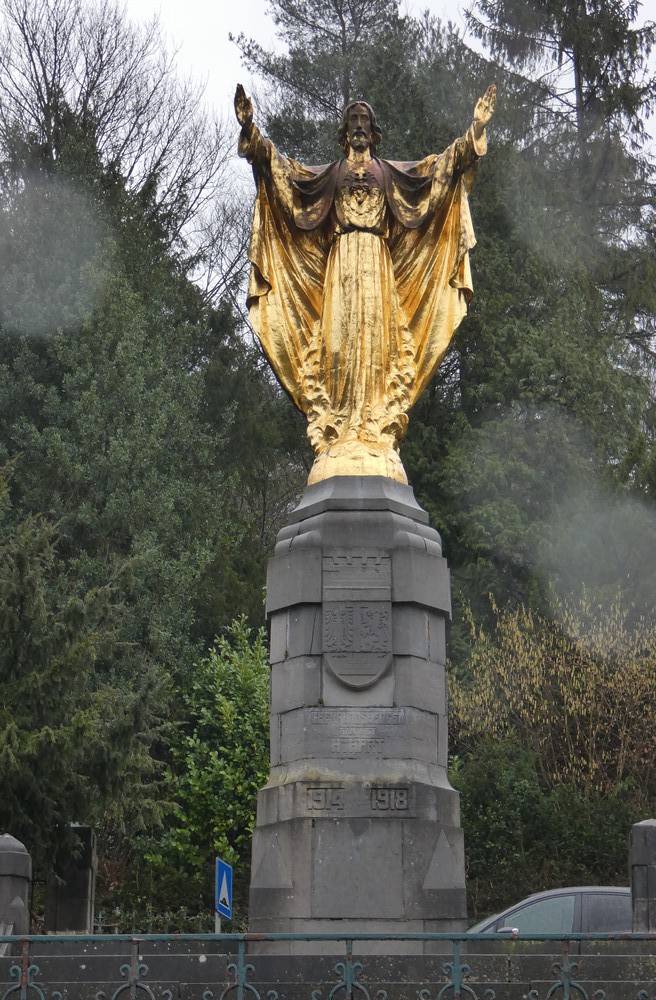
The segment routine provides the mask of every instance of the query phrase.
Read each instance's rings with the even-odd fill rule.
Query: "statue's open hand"
[[[480,135],[492,116],[496,106],[496,85],[492,84],[487,89],[484,95],[477,102],[474,109],[473,118],[476,131]]]
[[[250,134],[253,121],[253,108],[251,99],[246,94],[242,84],[237,84],[234,101],[236,117],[243,130]]]

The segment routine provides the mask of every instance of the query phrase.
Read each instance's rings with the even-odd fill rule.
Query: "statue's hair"
[[[362,100],[357,100],[352,102],[343,109],[341,122],[337,132],[337,139],[342,148],[346,151],[348,144],[347,130],[349,113],[355,106],[363,106],[368,110],[371,123],[371,140],[370,147],[372,153],[375,153],[378,146],[382,140],[382,131],[377,121],[375,113],[370,105],[366,102]]]

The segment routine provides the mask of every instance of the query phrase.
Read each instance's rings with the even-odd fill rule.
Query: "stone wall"
[[[101,994],[111,998],[120,987],[123,994],[167,1000],[218,1000],[224,992],[227,997],[250,996],[252,1000],[265,1000],[272,989],[280,1000],[327,1000],[333,989],[338,1000],[346,1000],[347,980],[351,979],[353,996],[362,1000],[375,1000],[383,989],[388,1000],[419,1000],[420,993],[435,1000],[453,975],[444,965],[453,960],[449,942],[441,942],[444,955],[402,956],[362,956],[355,941],[352,957],[334,944],[334,953],[320,956],[261,956],[245,953],[242,960],[229,950],[237,946],[217,939],[125,942],[107,937],[102,941],[78,943],[53,940],[32,943],[28,960],[32,970],[26,998],[37,1000],[36,986],[50,1000],[56,990],[66,1000],[91,1000]],[[497,1000],[544,1000],[566,996],[591,998],[601,989],[606,1000],[649,1000],[656,995],[656,937],[645,941],[583,942],[580,956],[578,942],[571,942],[567,951],[558,943],[541,944],[542,954],[530,942],[502,942],[485,945],[489,954],[481,954],[465,945],[463,960],[472,968],[472,974],[463,981],[461,996],[474,1000],[491,1000],[490,989]],[[17,983],[17,975],[10,976],[10,967],[21,968],[20,948],[16,957],[0,959],[0,996]],[[450,1000],[458,995],[449,987],[443,995]]]

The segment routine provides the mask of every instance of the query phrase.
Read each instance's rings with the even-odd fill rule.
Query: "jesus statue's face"
[[[370,114],[367,107],[362,104],[355,104],[348,113],[347,126],[347,138],[350,148],[357,152],[361,152],[370,149],[372,133]]]

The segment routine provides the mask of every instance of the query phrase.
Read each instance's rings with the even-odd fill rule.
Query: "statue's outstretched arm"
[[[474,109],[472,123],[466,134],[455,142],[455,168],[454,172],[456,176],[466,174],[479,158],[485,154],[487,149],[486,127],[494,112],[496,104],[496,85],[492,84],[477,102]]]
[[[235,113],[242,130],[243,137],[247,142],[251,138],[253,127],[253,107],[251,99],[247,96],[243,86],[241,84],[237,84],[234,101]]]
[[[263,137],[253,121],[253,107],[251,99],[246,93],[242,84],[237,84],[234,101],[236,116],[241,128],[238,146],[239,155],[245,157],[252,164],[258,164],[262,169],[270,159],[271,151],[271,142]]]

